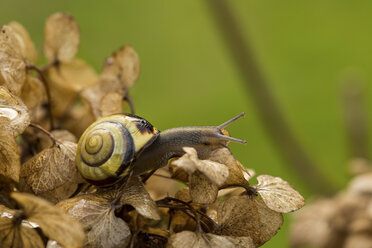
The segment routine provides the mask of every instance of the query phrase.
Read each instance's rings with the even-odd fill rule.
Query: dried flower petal
[[[44,150],[33,157],[24,164],[21,169],[21,177],[25,178],[27,184],[30,185],[34,192],[37,194],[55,189],[68,181],[78,183],[80,179],[80,175],[75,164],[76,144],[71,142],[63,142],[63,143]]]
[[[14,137],[9,132],[2,130],[0,132],[0,174],[12,179],[13,181],[18,182],[19,182],[20,170],[20,156],[19,149]]]
[[[40,227],[45,235],[50,238],[55,240],[65,247],[81,247],[83,243],[85,237],[83,229],[80,223],[75,220],[62,212],[61,210],[54,206],[50,203],[42,199],[29,194],[15,192],[11,195],[16,201],[22,205],[24,209],[24,213],[30,223],[31,222],[37,223]]]
[[[45,39],[44,52],[47,59],[49,63],[53,62],[56,60],[63,62],[68,62],[72,60],[75,56],[77,52],[80,41],[80,34],[78,25],[71,15],[63,13],[55,13],[48,18],[46,22],[45,29]]]
[[[123,111],[123,99],[122,95],[116,92],[111,92],[109,93],[108,93],[102,97],[100,105],[100,111],[102,116],[105,116],[118,113],[122,113]]]
[[[7,25],[13,29],[16,39],[17,39],[20,46],[20,52],[24,58],[28,59],[28,60],[33,62],[36,63],[38,58],[37,57],[37,52],[35,48],[35,46],[27,31],[20,23],[14,21],[7,24]]]
[[[228,239],[224,237],[208,233],[207,234],[197,233],[189,231],[184,231],[171,235],[168,241],[167,248],[182,248],[186,247],[195,248],[205,248],[218,247],[235,248],[236,246]]]
[[[136,52],[132,47],[127,45],[121,48],[117,51],[110,57],[106,59],[102,74],[103,77],[110,76],[117,77],[121,81],[123,89],[128,89],[133,86],[134,83],[138,77],[140,72],[140,65],[139,58]]]
[[[223,201],[218,205],[217,218],[217,223],[222,227],[221,234],[224,235],[239,237],[250,237],[256,246],[259,246],[266,242],[274,236],[282,224],[283,223],[283,219],[282,215],[268,208],[260,198],[253,196],[244,195],[242,196],[233,196]]]
[[[20,247],[43,248],[44,246],[43,241],[37,232],[34,228],[30,228],[25,222],[19,211],[12,210],[0,205],[0,247]]]
[[[20,97],[28,108],[28,109],[32,109],[40,105],[44,102],[46,101],[46,94],[44,86],[41,81],[37,78],[29,75],[28,74],[24,85],[23,86]]]
[[[181,168],[190,173],[192,173],[196,170],[198,170],[208,177],[210,181],[218,185],[222,185],[229,176],[229,169],[225,165],[215,162],[208,160],[199,160],[195,149],[190,147],[183,147],[184,151],[186,152],[183,156],[176,160],[171,163]]]
[[[305,205],[304,199],[289,183],[278,177],[273,177],[269,175],[261,175],[257,177],[257,179],[259,184],[256,187],[257,191],[262,197],[266,205],[271,209],[278,212],[285,213],[291,212],[297,210]]]
[[[215,162],[226,165],[229,171],[227,180],[224,183],[224,185],[233,184],[248,184],[248,182],[245,178],[244,172],[245,173],[247,173],[245,168],[241,165],[239,161],[237,161],[229,149],[225,148],[220,148],[215,150],[210,154],[208,159]]]
[[[210,204],[216,201],[218,193],[218,186],[202,173],[199,171],[195,171],[192,175],[190,181],[190,194],[191,198],[194,203],[205,204]]]
[[[87,237],[85,247],[103,248],[108,247],[127,247],[131,238],[130,230],[127,224],[121,219],[116,217],[113,209],[109,201],[104,200],[100,197],[91,194],[87,194],[62,201],[57,204],[57,207],[61,208],[70,215],[79,220],[83,225],[87,233]]]

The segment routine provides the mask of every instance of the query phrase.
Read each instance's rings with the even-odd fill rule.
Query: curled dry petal
[[[208,160],[199,160],[197,153],[195,149],[190,147],[183,147],[184,151],[186,152],[183,156],[176,160],[171,163],[181,168],[190,173],[192,173],[196,170],[201,172],[212,182],[217,185],[221,185],[225,182],[229,175],[229,169],[223,164]]]
[[[269,175],[261,175],[257,177],[258,183],[256,187],[257,191],[261,196],[267,206],[271,209],[278,212],[285,213],[291,212],[299,209],[305,205],[305,201],[301,194],[292,187],[289,183],[278,177],[274,177]]]
[[[20,170],[21,165],[20,158],[20,154],[19,149],[14,137],[8,132],[3,129],[0,132],[0,174],[6,176],[4,177],[11,178],[14,182],[19,182]]]
[[[103,68],[102,75],[103,77],[107,76],[111,76],[116,77],[121,81],[123,89],[128,89],[133,86],[134,83],[137,79],[139,75],[140,71],[140,63],[139,58],[135,50],[131,46],[127,45],[128,46],[124,46],[115,52],[113,55],[106,59],[105,64]]]
[[[215,150],[213,150],[208,159],[212,161],[217,162],[226,166],[227,166],[228,170],[228,177],[226,181],[225,180],[224,185],[233,184],[248,184],[248,180],[244,179],[248,176],[249,172],[241,165],[239,161],[235,159],[235,158],[231,152],[228,148],[220,148]]]
[[[37,194],[55,189],[68,181],[78,183],[80,182],[80,175],[75,164],[76,144],[71,142],[66,141],[52,147],[45,149],[24,163],[21,169],[21,177],[25,178],[26,183],[31,187],[33,191]]]
[[[238,237],[250,237],[256,246],[259,246],[271,239],[271,237],[275,235],[283,222],[283,218],[281,213],[278,213],[268,208],[264,203],[260,197],[244,195],[242,196],[233,196],[219,203],[217,209],[217,222],[221,227],[220,233],[223,235]]]
[[[35,63],[36,63],[38,58],[37,56],[37,52],[35,48],[35,46],[28,32],[27,31],[20,23],[14,21],[7,24],[7,25],[13,29],[15,37],[18,41],[21,55],[26,59]]]
[[[131,238],[131,233],[127,224],[121,219],[116,217],[110,202],[102,198],[91,194],[87,194],[62,201],[57,204],[57,206],[82,223],[87,233],[85,247],[103,248],[108,247],[127,247]]]
[[[27,220],[32,223],[36,223],[42,230],[45,235],[51,239],[55,240],[65,247],[77,248],[82,246],[84,241],[85,236],[82,225],[77,221],[70,217],[64,213],[59,209],[48,202],[38,197],[29,194],[23,193],[13,192],[12,196],[17,202],[23,206],[24,211],[24,215],[27,216]]]
[[[73,18],[73,17],[65,13],[55,13],[48,18],[46,22],[45,29],[45,37],[44,52],[47,59],[49,63],[53,62],[56,60],[63,62],[68,62],[72,60],[75,56],[77,52],[80,41],[80,33],[79,28],[77,22]]]

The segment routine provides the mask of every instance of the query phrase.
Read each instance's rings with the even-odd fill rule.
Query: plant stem
[[[318,169],[301,144],[296,138],[287,121],[283,116],[277,102],[269,88],[269,83],[262,72],[249,41],[243,38],[243,33],[227,1],[223,0],[206,0],[213,14],[217,27],[227,46],[243,79],[244,85],[248,94],[250,94],[252,98],[262,123],[267,132],[275,145],[286,165],[290,166],[290,169],[296,172],[303,181],[308,185],[309,189],[318,193],[333,192],[333,186]]]
[[[55,145],[60,143],[54,136],[54,135],[47,130],[43,128],[43,127],[38,124],[34,123],[30,123],[29,126],[37,129],[43,132],[44,133],[52,140],[54,146]]]

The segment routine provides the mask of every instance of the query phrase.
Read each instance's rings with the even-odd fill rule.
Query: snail
[[[154,127],[146,120],[138,116],[130,114],[115,114],[98,119],[86,129],[80,138],[77,148],[76,161],[78,170],[84,179],[90,183],[99,186],[109,186],[114,184],[131,173],[134,175],[139,175],[151,170],[166,166],[171,158],[182,156],[184,154],[183,147],[194,147],[197,151],[200,158],[206,157],[212,150],[226,145],[227,141],[237,142],[245,144],[246,141],[227,136],[222,133],[223,129],[245,114],[241,114],[218,126],[192,127],[181,127],[168,129],[161,132]]]

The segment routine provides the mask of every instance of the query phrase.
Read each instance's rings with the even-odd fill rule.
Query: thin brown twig
[[[47,100],[48,102],[47,104],[48,112],[50,120],[51,130],[52,130],[55,128],[54,121],[52,113],[51,104],[51,97],[49,85],[48,81],[45,75],[45,69],[42,69],[34,65],[30,64],[31,65],[27,65],[27,70],[32,70],[38,73],[39,77],[43,84],[45,88],[47,96]]]
[[[301,143],[298,141],[279,107],[278,103],[270,90],[268,81],[263,74],[257,61],[253,50],[249,40],[244,38],[242,30],[227,1],[223,0],[206,0],[213,14],[215,21],[222,36],[230,52],[243,79],[244,86],[252,98],[262,123],[275,145],[286,165],[290,166],[290,169],[296,172],[312,191],[323,194],[329,192],[334,192],[334,186],[323,175],[304,149]]]
[[[47,130],[43,128],[43,127],[38,124],[34,123],[30,123],[29,126],[37,129],[43,132],[44,133],[52,140],[54,146],[55,145],[60,143],[54,136],[54,135]]]

